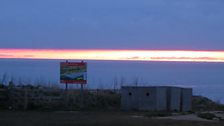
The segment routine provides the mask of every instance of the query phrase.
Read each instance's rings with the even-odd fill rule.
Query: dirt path
[[[1,122],[0,126],[95,126],[93,125],[100,126],[224,126],[224,122],[206,121],[192,121],[192,116],[186,115],[185,117],[179,116],[175,117],[175,118],[179,117],[180,120],[173,120],[168,118],[164,119],[155,119],[147,117],[142,116],[138,116],[141,114],[136,114],[124,112],[76,112],[78,111],[72,112],[68,111],[62,112],[48,112],[26,111],[22,112],[18,111],[6,111],[4,112],[0,112],[0,122]],[[185,118],[185,121],[180,119]],[[187,117],[190,120],[186,120]]]
[[[182,120],[197,121],[206,121],[210,122],[213,120],[209,120],[201,118],[194,114],[190,114],[186,115],[178,115],[174,116],[162,117],[156,117],[156,119],[169,119],[178,120]]]
[[[216,111],[211,111],[207,112],[204,113],[211,113],[215,115],[217,116],[215,117],[219,118],[216,120],[217,119],[212,120],[204,119],[197,116],[197,114],[193,114],[181,115],[177,115],[165,117],[156,117],[156,119],[169,119],[178,120],[182,120],[197,121],[205,121],[210,122],[214,121],[219,121],[219,119],[221,119],[223,120],[224,118],[224,112]]]

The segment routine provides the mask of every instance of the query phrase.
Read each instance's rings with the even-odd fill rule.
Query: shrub
[[[197,115],[198,117],[206,119],[211,120],[216,117],[216,115],[212,113],[198,113]]]

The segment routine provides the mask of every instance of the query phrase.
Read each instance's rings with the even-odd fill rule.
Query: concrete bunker
[[[159,111],[190,111],[192,107],[192,88],[170,87],[172,86],[123,86],[121,89],[121,108],[124,110],[140,110]]]

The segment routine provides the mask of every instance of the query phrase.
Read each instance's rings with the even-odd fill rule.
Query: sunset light
[[[141,61],[172,61],[193,62],[224,62],[224,51],[198,51],[176,50],[90,50],[83,50],[61,49],[0,49],[0,58],[13,59],[60,59],[81,60],[120,60]]]

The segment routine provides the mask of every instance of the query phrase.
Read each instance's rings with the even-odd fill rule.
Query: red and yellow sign
[[[68,84],[66,83],[81,84],[86,84],[87,82],[87,63],[85,62],[61,62],[60,65],[60,81],[61,83],[65,83]]]

